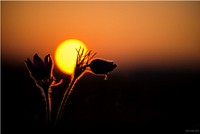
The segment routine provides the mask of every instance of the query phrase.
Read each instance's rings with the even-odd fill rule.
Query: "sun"
[[[87,50],[87,48],[85,44],[81,41],[77,39],[70,39],[63,41],[57,48],[55,52],[55,62],[59,69],[63,72],[70,75],[71,74],[73,73],[76,63],[77,55],[77,50],[81,49],[80,48],[80,47],[85,50],[83,51],[86,52]]]

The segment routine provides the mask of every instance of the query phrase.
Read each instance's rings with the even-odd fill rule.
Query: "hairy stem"
[[[52,104],[51,97],[52,93],[52,89],[50,88],[49,87],[48,92],[47,99],[48,97],[47,102],[48,100],[47,104],[47,108],[48,122],[48,126],[51,126],[51,116]]]
[[[43,88],[41,89],[42,95],[44,98],[45,104],[45,108],[46,122],[46,127],[48,128],[51,124],[51,109],[52,105],[51,98],[51,93],[52,89],[51,88],[45,89]],[[46,94],[45,91],[48,91]]]
[[[77,78],[73,77],[72,76],[71,81],[67,89],[64,94],[59,108],[57,113],[56,120],[56,125],[58,123],[61,117],[66,103],[73,89],[73,88],[77,81]]]

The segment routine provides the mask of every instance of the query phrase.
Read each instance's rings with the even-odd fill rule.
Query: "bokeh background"
[[[74,38],[79,39],[85,43],[87,47],[97,53],[97,57],[113,60],[119,66],[111,74],[108,80],[104,81],[102,76],[96,76],[92,74],[85,74],[77,84],[74,91],[67,104],[66,109],[59,128],[50,132],[82,132],[147,132],[185,132],[188,130],[199,130],[200,124],[199,96],[200,92],[200,25],[200,2],[139,2],[134,1],[124,2],[68,2],[64,1],[60,2],[5,2],[1,3],[1,69],[2,115],[2,128],[3,132],[18,132],[25,133],[37,132],[37,133],[46,131],[42,127],[42,119],[43,115],[41,111],[43,107],[42,100],[39,91],[30,77],[24,63],[27,58],[32,58],[35,53],[38,53],[42,58],[49,53],[54,56],[55,50],[60,43],[67,39]],[[69,82],[69,77],[61,72],[55,67],[54,74],[58,80],[64,79],[64,83],[53,90],[53,106],[56,112],[59,103],[65,87]]]

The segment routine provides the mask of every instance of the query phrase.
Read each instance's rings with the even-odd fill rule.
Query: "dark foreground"
[[[43,126],[43,114],[41,109],[43,109],[42,99],[33,81],[28,75],[28,73],[25,67],[14,67],[2,65],[1,87],[2,103],[2,134],[13,133],[75,133],[85,133],[126,132],[164,132],[185,133],[195,131],[199,131],[200,127],[200,112],[199,107],[200,103],[199,99],[200,93],[200,70],[186,70],[178,69],[174,70],[166,69],[159,70],[155,69],[147,70],[133,70],[126,74],[113,73],[108,81],[104,81],[102,77],[95,76],[90,74],[83,76],[76,86],[75,89],[68,102],[62,119],[57,127],[46,130]],[[69,77],[56,73],[58,79],[66,77],[63,85],[53,89],[53,118],[55,118],[55,114],[64,88],[69,81]]]

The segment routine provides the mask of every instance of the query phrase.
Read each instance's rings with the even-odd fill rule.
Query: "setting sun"
[[[76,62],[77,55],[77,51],[80,47],[84,49],[84,52],[88,51],[87,50],[87,48],[83,42],[79,40],[75,39],[68,39],[70,40],[66,40],[61,43],[57,48],[55,54],[55,61],[56,65],[60,68],[59,69],[65,73],[70,74],[72,74],[74,70]]]

